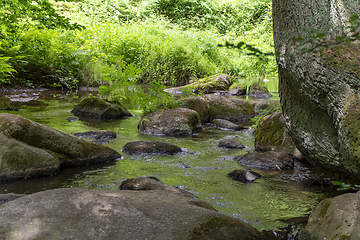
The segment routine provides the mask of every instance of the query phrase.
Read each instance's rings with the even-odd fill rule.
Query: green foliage
[[[358,190],[360,189],[360,185],[356,185],[346,184],[342,182],[334,181],[332,181],[332,184],[335,186],[340,186],[336,189],[339,191],[348,190]]]
[[[255,128],[258,126],[262,119],[264,119],[264,118],[272,113],[269,109],[260,109],[262,110],[257,110],[255,111],[256,115],[255,117],[251,118],[250,117],[250,121],[252,122],[252,127]]]

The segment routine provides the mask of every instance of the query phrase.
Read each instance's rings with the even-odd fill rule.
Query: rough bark
[[[350,16],[355,13],[359,14],[360,1],[351,0],[344,1],[338,0],[318,1],[306,0],[273,0],[274,38],[279,74],[281,104],[289,133],[297,147],[309,162],[327,172],[332,173],[334,178],[350,178],[354,180],[360,180],[360,165],[359,136],[360,131],[356,127],[358,118],[353,116],[349,117],[349,114],[358,109],[360,83],[359,58],[360,49],[356,43],[347,44],[346,48],[337,47],[329,50],[324,50],[318,53],[305,53],[296,47],[295,37],[306,37],[310,29],[321,30],[326,30],[327,26],[331,24],[335,28],[346,25]],[[346,30],[339,30],[334,36],[346,34]]]

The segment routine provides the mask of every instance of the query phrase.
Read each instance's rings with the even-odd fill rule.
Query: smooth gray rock
[[[21,197],[26,196],[26,194],[21,194],[9,193],[7,194],[0,194],[0,205],[1,205],[14,200]]]
[[[101,140],[106,139],[115,139],[116,137],[116,133],[111,131],[104,130],[101,130],[97,131],[92,131],[77,133],[74,134],[75,136],[80,137],[88,138],[93,139],[97,139]]]
[[[140,239],[157,240],[212,239],[216,240],[233,239],[264,240],[263,234],[245,222],[214,211],[208,203],[173,192],[157,190],[139,191],[124,190],[118,191],[92,190],[77,188],[63,188],[40,192],[19,198],[0,206],[0,239],[14,240],[27,239],[47,240],[52,239],[84,239],[111,240],[116,239],[129,240]]]
[[[242,169],[237,169],[227,175],[235,180],[240,181],[244,183],[251,183],[255,181],[255,180],[260,178],[261,176],[260,174],[250,170]]]
[[[191,109],[181,108],[174,108],[176,109],[162,110],[155,112],[143,117],[140,121],[138,125],[138,129],[141,133],[153,135],[157,135],[182,136],[189,136],[193,134],[202,130],[202,126],[199,114]]]
[[[316,240],[320,239],[343,240],[356,240],[360,239],[360,213],[359,209],[360,203],[360,193],[348,193],[329,199],[325,199],[319,203],[310,215],[306,226],[301,234],[301,240]]]
[[[182,151],[181,148],[173,144],[160,142],[156,141],[136,141],[128,143],[123,147],[123,152],[126,153],[133,155],[173,155]]]
[[[233,122],[223,119],[215,119],[211,122],[214,124],[219,128],[228,130],[232,130],[236,131],[239,130],[247,129],[247,127],[244,127],[240,125],[232,123]]]
[[[233,148],[238,149],[245,148],[245,146],[240,142],[234,139],[226,139],[222,140],[219,144],[218,147],[229,148]]]
[[[294,161],[292,157],[290,155],[279,152],[269,151],[263,153],[259,152],[249,153],[235,157],[234,160],[238,162],[239,164],[254,167],[264,168],[275,169],[280,169],[278,170],[293,168],[294,166]]]

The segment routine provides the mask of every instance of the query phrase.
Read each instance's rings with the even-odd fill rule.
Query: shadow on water
[[[239,165],[233,160],[234,157],[254,150],[254,142],[253,129],[237,131],[223,131],[207,125],[203,131],[194,136],[180,138],[144,135],[137,132],[137,124],[140,118],[141,113],[130,99],[123,103],[135,117],[114,121],[94,120],[83,118],[73,122],[68,122],[66,118],[73,117],[71,111],[80,99],[91,94],[95,96],[96,92],[84,91],[75,93],[58,91],[40,90],[32,91],[9,92],[0,96],[0,107],[5,103],[12,107],[20,108],[18,112],[11,112],[69,134],[86,131],[109,130],[117,133],[117,137],[106,145],[116,150],[122,154],[122,159],[114,163],[62,169],[57,175],[38,179],[27,179],[11,182],[0,182],[0,193],[32,193],[48,189],[67,187],[78,187],[92,189],[116,190],[125,179],[141,176],[153,176],[159,178],[164,183],[175,186],[190,192],[200,199],[208,202],[214,206],[218,211],[243,220],[267,234],[270,239],[298,239],[298,231],[303,227],[310,212],[322,199],[340,194],[333,189],[307,185],[306,181],[307,177],[315,173],[310,166],[305,163],[297,162],[293,170],[279,171],[251,168],[263,176],[253,183],[246,184],[235,181],[226,175],[236,169],[247,168]],[[183,149],[183,152],[174,156],[132,156],[121,152],[126,143],[138,140],[154,140],[176,144]],[[226,138],[234,138],[242,142],[247,148],[238,150],[229,150],[218,147],[219,142]]]

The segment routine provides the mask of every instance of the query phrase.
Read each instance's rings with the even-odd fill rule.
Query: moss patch
[[[359,44],[353,43],[349,43],[343,46],[339,46],[329,49],[325,49],[321,51],[322,60],[326,66],[330,67],[334,70],[339,73],[344,72],[351,74],[360,79],[360,70],[359,72],[360,64],[360,48]]]
[[[254,228],[236,219],[231,218],[227,217],[212,217],[208,222],[201,224],[197,229],[196,227],[187,239],[196,240],[212,239],[243,240],[259,240],[263,239],[262,234]]]
[[[360,102],[360,98],[358,94],[354,94],[346,98],[343,110],[344,116],[344,120],[345,130],[353,152],[355,156],[359,159],[360,157]]]

